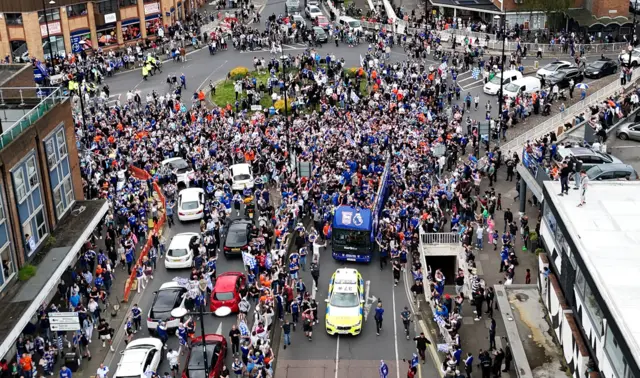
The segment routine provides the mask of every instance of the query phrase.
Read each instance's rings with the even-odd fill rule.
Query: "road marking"
[[[222,335],[222,322],[220,322],[215,332],[215,334]]]
[[[336,355],[335,362],[335,378],[338,378],[339,366],[339,347],[340,335],[337,335]]]
[[[616,149],[633,148],[640,148],[640,144],[638,145],[634,145],[616,146],[609,146],[608,148]]]
[[[374,296],[369,297],[370,289],[370,282],[369,280],[365,282],[365,294],[364,315],[364,319],[365,323],[367,321],[369,312],[371,307],[375,302],[377,298]]]
[[[481,87],[485,84],[483,82],[479,82],[466,86],[461,86],[461,89],[466,90],[472,89],[475,88]]]
[[[395,294],[395,290],[392,286],[392,308],[393,314],[394,334],[395,352],[396,366],[397,378],[400,378],[399,358],[398,351],[398,343],[397,328],[396,309]]]
[[[473,79],[473,80],[477,80],[478,79],[474,79],[473,76],[470,76],[463,79],[460,79],[460,76],[458,76],[458,80],[457,81],[458,83]]]
[[[314,301],[316,298],[317,287],[314,279],[312,286],[312,292],[311,296]]]
[[[228,60],[225,60],[224,63],[210,73],[203,81],[198,87],[196,90],[197,93],[203,85],[208,81],[211,76],[228,63]]]

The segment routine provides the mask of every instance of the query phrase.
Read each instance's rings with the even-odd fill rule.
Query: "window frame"
[[[21,12],[11,12],[9,13],[4,13],[4,16],[6,24],[10,26],[23,26],[24,22],[23,17]]]
[[[86,3],[77,3],[75,4],[67,5],[65,8],[67,15],[68,18],[80,17],[88,15],[88,8]],[[83,9],[79,12],[77,12],[76,8],[77,9]],[[84,7],[84,9],[81,8]],[[82,13],[85,12],[84,14]]]
[[[38,19],[40,24],[49,23],[56,21],[60,21],[61,19],[60,10],[60,6],[50,8],[46,9],[46,19],[45,16],[45,11],[42,10],[38,11]],[[56,19],[56,15],[57,13],[57,17]]]
[[[2,278],[2,284],[0,284],[0,293],[4,289],[11,280],[16,276],[17,272],[17,268],[16,268],[14,256],[11,244],[8,239],[6,244],[0,247],[0,264],[4,264],[4,260],[2,258],[5,253],[8,253],[9,257],[7,261],[9,262],[9,267],[10,273],[7,277],[5,274],[4,265],[0,266],[0,274]]]
[[[57,219],[60,220],[75,203],[75,198],[73,194],[73,183],[71,177],[71,169],[68,157],[68,151],[65,128],[61,125],[46,137],[43,142],[47,156],[48,171],[50,178],[49,187],[50,185],[53,195],[54,207]],[[55,188],[51,178],[54,174],[57,178]],[[64,174],[64,163],[67,167],[67,175]],[[53,151],[49,155],[48,146],[51,146]]]
[[[29,193],[27,189],[24,172],[20,169],[13,173],[12,178],[14,186],[14,189],[16,193],[16,199],[18,204],[22,204],[27,197],[28,197]],[[19,174],[20,178],[20,184],[16,185],[16,178]],[[22,194],[20,190],[20,189],[22,189]]]

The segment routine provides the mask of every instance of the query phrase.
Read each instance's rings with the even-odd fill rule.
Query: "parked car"
[[[313,19],[324,14],[322,12],[317,6],[312,5],[308,5],[305,9],[305,13],[308,19]]]
[[[612,74],[616,73],[618,69],[618,64],[614,60],[608,59],[599,59],[588,64],[584,71],[584,76],[591,78],[598,78],[606,76]]]
[[[205,191],[201,188],[188,188],[179,192],[178,199],[178,220],[183,221],[198,220],[203,218],[204,214]]]
[[[224,255],[227,257],[234,255],[241,255],[242,251],[248,249],[250,241],[254,232],[254,227],[253,222],[249,219],[236,219],[229,222],[224,240],[223,251]]]
[[[307,26],[306,22],[302,16],[298,14],[292,16],[292,21],[296,23],[296,25],[300,28],[306,28]]]
[[[241,191],[247,188],[251,189],[254,185],[254,180],[252,172],[251,165],[243,163],[233,165],[229,168],[231,173],[232,181],[232,190],[237,191]]]
[[[640,63],[640,48],[635,48],[630,52],[624,52],[620,54],[619,54],[618,58],[622,66],[627,66],[632,65],[630,66],[637,67]]]
[[[239,305],[241,298],[240,291],[246,286],[246,276],[240,272],[226,272],[217,276],[214,288],[211,293],[210,302],[210,311],[215,313],[216,311],[222,307],[228,307],[231,311],[231,313],[235,313],[239,312]]]
[[[569,87],[570,80],[573,79],[576,84],[583,81],[584,77],[582,73],[578,68],[574,67],[570,67],[563,69],[559,70],[545,77],[547,84],[551,87],[557,84],[559,89],[565,88]]]
[[[322,15],[323,16],[318,16],[312,21],[313,26],[317,26],[323,28],[324,30],[328,30],[330,27],[330,23],[327,17]]]
[[[582,147],[576,147],[572,148],[559,148],[553,158],[557,162],[561,162],[572,155],[578,160],[582,162],[582,169],[587,170],[594,166],[605,164],[622,163],[619,159],[611,155],[594,150],[590,148]]]
[[[328,37],[324,29],[320,27],[316,26],[313,27],[314,36],[317,42],[325,43],[328,41]]]
[[[539,78],[545,77],[551,74],[556,72],[561,69],[566,68],[572,67],[574,65],[573,64],[567,61],[556,61],[548,64],[544,66],[537,71],[536,76]]]
[[[288,14],[295,14],[300,12],[301,10],[300,1],[298,0],[287,0],[285,3],[285,13]]]
[[[162,166],[167,168],[171,172],[176,175],[177,179],[177,183],[178,189],[184,188],[188,188],[190,181],[194,176],[194,170],[184,159],[179,157],[163,160],[161,163]]]
[[[616,131],[616,136],[621,139],[625,140],[629,139],[633,140],[640,141],[640,120],[637,119],[640,118],[640,112],[637,112],[634,121],[630,122],[626,122],[619,126]]]
[[[181,233],[174,236],[171,241],[165,256],[165,268],[170,269],[179,269],[190,268],[193,264],[194,253],[192,246],[197,244],[199,241],[199,233],[188,232],[186,233]]]
[[[172,311],[177,308],[184,308],[187,289],[175,282],[168,282],[161,285],[161,287],[155,292],[151,307],[150,307],[147,320],[147,327],[150,333],[156,330],[160,322],[161,321],[165,321],[168,329],[177,329],[182,319],[175,319],[171,314]]]
[[[586,171],[588,177],[592,180],[596,180],[600,181],[605,180],[638,180],[638,175],[634,168],[630,165],[622,163],[614,163],[610,164],[598,165],[592,167]]]
[[[157,371],[163,359],[163,344],[160,339],[151,337],[134,340],[128,343],[125,349],[121,352],[122,356],[119,361],[113,378],[146,378],[148,371]]]
[[[223,370],[227,349],[227,343],[224,336],[217,334],[205,334],[204,338],[200,336],[193,338],[190,343],[190,347],[187,350],[186,364],[182,374],[182,378],[215,378],[219,378]],[[209,375],[205,377],[204,373],[205,367],[205,363],[208,367]],[[207,361],[204,358],[203,347],[205,348]]]

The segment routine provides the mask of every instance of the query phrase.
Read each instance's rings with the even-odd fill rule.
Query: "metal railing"
[[[573,122],[573,117],[583,112],[592,106],[601,102],[607,98],[634,85],[640,76],[640,70],[635,70],[632,75],[632,78],[623,86],[616,80],[589,96],[570,107],[563,112],[552,117],[541,124],[514,138],[500,146],[503,153],[511,155],[514,152],[521,156],[523,146],[527,141],[531,141],[540,138],[554,130],[559,137],[564,132],[564,122]]]
[[[26,105],[25,101],[34,97],[31,95],[25,97],[25,92],[31,91],[35,91],[36,95],[45,91],[50,91],[50,93],[40,101],[37,105],[27,112],[19,119],[14,124],[14,125],[0,136],[0,150],[4,148],[19,136],[24,131],[40,119],[51,109],[68,98],[59,87],[54,88],[50,87],[43,88],[25,87],[17,88],[4,88],[0,89],[0,105],[6,105],[5,101],[13,100],[15,101],[20,100],[19,105]],[[12,91],[16,95],[8,95],[6,91]]]
[[[439,233],[429,233],[424,232],[420,233],[421,243],[426,244],[460,244],[460,235],[454,232],[446,233],[447,232]]]

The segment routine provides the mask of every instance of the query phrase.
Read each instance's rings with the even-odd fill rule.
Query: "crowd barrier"
[[[166,200],[160,189],[159,185],[155,181],[152,183],[153,187],[153,192],[156,193],[162,204],[162,208],[159,210],[161,214],[158,221],[154,226],[153,231],[161,235],[164,224],[166,221]],[[123,298],[123,302],[127,302],[131,293],[134,281],[137,285],[135,268],[131,273],[129,279],[126,281]],[[142,180],[146,182],[151,179],[151,175],[147,172],[134,166],[130,166],[129,169],[132,175],[139,180]],[[144,258],[147,256],[152,244],[151,232],[149,232],[146,242],[141,251],[136,263],[138,264],[142,264]]]
[[[624,90],[634,85],[640,76],[640,70],[633,70],[632,77],[623,87],[618,80],[616,80],[589,96],[568,108],[565,111],[554,116],[537,126],[512,139],[499,147],[503,152],[510,155],[514,152],[521,156],[522,148],[526,142],[538,139],[554,130],[558,136],[563,133],[564,123],[571,122],[575,116],[583,112],[592,106],[600,103],[611,96],[616,94],[620,89]]]

